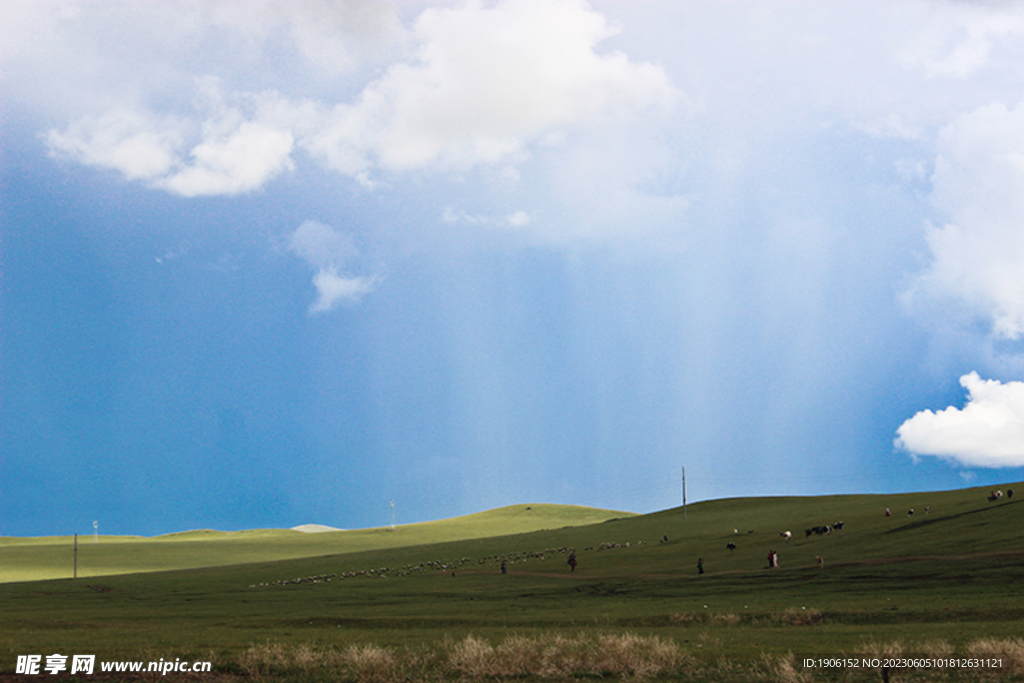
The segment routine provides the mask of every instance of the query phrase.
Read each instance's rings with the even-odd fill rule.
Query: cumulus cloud
[[[967,402],[963,409],[951,407],[935,412],[927,410],[918,413],[903,423],[897,431],[896,446],[913,454],[933,456],[968,466],[994,468],[1024,466],[1024,382],[1014,381],[1003,383],[996,380],[982,380],[977,373],[973,372],[960,378],[960,383],[968,392]]]
[[[940,133],[935,171],[932,178],[934,203],[951,219],[946,225],[928,227],[927,242],[933,259],[908,292],[910,304],[921,298],[952,302],[971,316],[983,319],[994,339],[1017,340],[1024,331],[1024,247],[1024,188],[1024,103],[1011,109],[997,102],[955,117]]]
[[[154,121],[137,112],[118,109],[99,117],[90,117],[74,122],[64,131],[50,130],[46,137],[51,153],[65,155],[83,164],[119,171],[129,180],[149,180],[169,174],[178,162],[178,150],[181,146],[183,133],[180,122],[170,119]]]
[[[310,307],[310,313],[320,313],[332,310],[335,306],[353,304],[372,291],[377,283],[377,278],[351,274],[345,269],[352,269],[359,257],[359,251],[351,235],[320,222],[309,220],[301,224],[290,239],[289,249],[316,270],[313,281],[318,293],[317,299]]]
[[[257,189],[274,176],[293,167],[291,156],[294,140],[288,124],[294,126],[304,110],[281,101],[275,92],[258,95],[226,95],[216,79],[208,78],[199,80],[199,102],[207,117],[201,124],[189,119],[119,109],[98,117],[91,117],[74,122],[63,131],[51,130],[46,137],[51,153],[68,157],[80,163],[118,171],[128,180],[144,180],[151,186],[189,197],[209,195],[233,195]]]
[[[561,128],[587,122],[628,118],[650,108],[666,108],[678,97],[661,66],[632,62],[621,52],[598,53],[595,46],[617,32],[604,17],[580,0],[524,0],[487,7],[476,1],[454,9],[426,9],[415,22],[409,43],[415,47],[406,60],[395,62],[348,101],[330,102],[284,96],[275,91],[246,92],[225,87],[217,79],[200,75],[197,102],[192,112],[161,116],[154,106],[132,102],[102,114],[76,118],[62,130],[53,129],[46,136],[51,149],[80,163],[119,171],[127,178],[185,196],[236,194],[252,191],[294,165],[293,153],[298,148],[332,169],[366,184],[372,171],[402,172],[430,167],[460,169],[521,159],[530,144],[557,139]],[[341,28],[311,20],[325,8],[308,1],[275,19],[288,25],[299,50],[309,60],[326,60],[346,42],[331,39],[332,30],[343,36],[348,25],[369,25],[357,34],[388,33],[388,12],[350,10]],[[223,26],[232,12],[245,16],[247,9],[232,2],[215,2],[192,20],[197,35],[213,26]],[[241,22],[249,39],[265,35],[276,13],[261,3],[254,17]],[[174,23],[179,33],[188,34],[190,23],[180,18]],[[155,58],[176,59],[174,54],[160,54]]]
[[[616,32],[603,15],[577,0],[526,0],[500,3],[490,9],[475,1],[457,9],[426,9],[417,21],[413,33],[419,46],[414,61],[396,64],[365,88],[356,103],[336,106],[325,129],[307,144],[311,152],[323,156],[331,167],[348,174],[371,162],[390,170],[409,170],[436,164],[458,167],[497,162],[522,152],[526,144],[550,133],[554,129],[592,117],[628,115],[653,105],[669,105],[677,96],[661,67],[631,63],[623,53],[597,54],[594,46]]]

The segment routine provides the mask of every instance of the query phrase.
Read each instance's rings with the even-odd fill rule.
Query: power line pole
[[[74,539],[73,564],[73,578],[77,579],[77,554],[78,538],[78,534],[75,532]]]
[[[391,521],[390,528],[393,532],[395,528],[394,517],[394,499],[390,500],[391,516]]]
[[[686,504],[686,486],[685,465],[682,469],[682,501],[683,507],[684,519],[685,521],[687,517]]]

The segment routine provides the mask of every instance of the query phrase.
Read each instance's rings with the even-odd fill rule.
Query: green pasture
[[[93,653],[106,658],[188,658],[213,660],[223,676],[252,676],[246,664],[260,648],[279,653],[261,676],[334,681],[332,672],[311,673],[298,662],[355,645],[382,648],[422,662],[432,653],[475,638],[496,645],[509,638],[626,634],[669,641],[700,665],[666,677],[673,680],[785,680],[787,673],[765,657],[838,656],[880,648],[901,648],[903,652],[967,651],[983,637],[1010,642],[1024,637],[1024,484],[1005,484],[1021,495],[990,503],[987,488],[912,494],[714,500],[643,516],[558,506],[521,505],[454,520],[389,530],[311,534],[272,532],[186,534],[156,539],[99,540],[95,552],[110,552],[109,575],[0,584],[0,671],[11,671],[18,653]],[[51,540],[3,539],[0,553],[20,552],[18,572],[31,572],[30,551],[51,548]],[[796,672],[791,680],[862,680],[819,672]],[[806,536],[805,529],[843,521],[844,530]],[[1002,673],[998,680],[1024,680],[1024,655],[1019,673]],[[52,571],[55,561],[43,552],[41,574]],[[778,551],[780,567],[768,568],[767,553]],[[572,548],[579,561],[574,573],[565,562]],[[85,549],[92,539],[80,539],[80,563]],[[702,557],[706,573],[698,576],[697,559]],[[907,675],[892,680],[930,680]]]
[[[635,516],[631,513],[574,506],[532,504],[497,509],[445,520],[383,528],[307,533],[291,530],[269,529],[232,532],[201,530],[170,534],[153,538],[112,536],[79,535],[77,549],[77,576],[87,577],[232,565],[394,548],[492,536],[496,530],[503,534],[514,534],[573,525],[587,525],[613,518]],[[71,577],[75,570],[74,536],[35,538],[0,537],[0,583]]]

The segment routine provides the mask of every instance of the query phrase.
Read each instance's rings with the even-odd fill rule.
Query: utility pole
[[[392,499],[390,500],[391,516],[391,523],[390,528],[393,532],[395,528],[394,517],[394,500]]]
[[[682,467],[682,500],[683,506],[684,520],[688,519],[687,518],[686,503],[686,484],[685,467]]]
[[[78,535],[76,532],[74,536],[73,567],[73,578],[77,579],[77,553],[78,539]]]

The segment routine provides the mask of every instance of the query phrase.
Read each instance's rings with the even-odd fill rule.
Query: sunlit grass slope
[[[230,565],[406,547],[593,524],[615,518],[630,518],[634,513],[565,505],[524,504],[443,520],[381,528],[313,533],[274,529],[231,532],[201,530],[171,534],[153,538],[102,536],[95,543],[93,536],[80,535],[78,541],[78,577],[84,577]],[[27,581],[70,577],[73,571],[73,537],[16,538],[0,536],[0,582]]]

